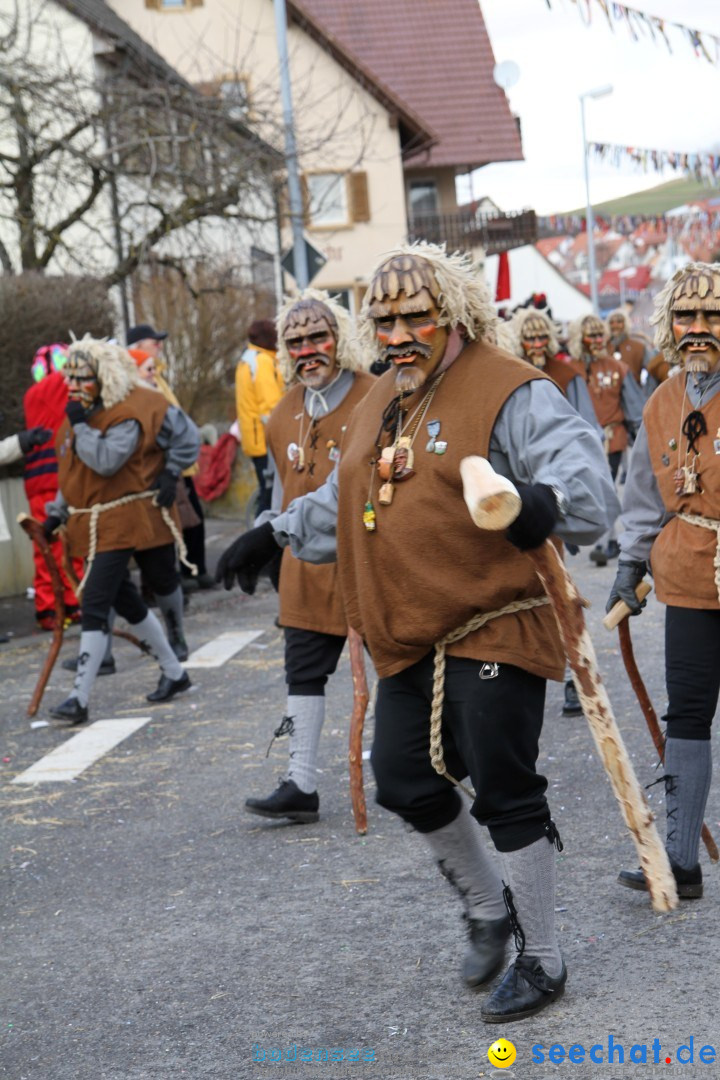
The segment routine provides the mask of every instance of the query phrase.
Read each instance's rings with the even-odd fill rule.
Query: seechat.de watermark
[[[568,1046],[558,1043],[548,1045],[536,1044],[531,1047],[532,1063],[577,1064],[591,1063],[600,1064],[657,1064],[706,1065],[715,1063],[717,1054],[714,1046],[702,1043],[701,1039],[692,1036],[682,1045],[663,1048],[658,1037],[650,1043],[638,1043],[627,1046],[615,1040],[611,1034],[606,1042],[596,1043],[587,1047],[580,1043],[574,1043]]]

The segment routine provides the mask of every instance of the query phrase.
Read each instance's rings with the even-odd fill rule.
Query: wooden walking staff
[[[525,552],[533,564],[551,600],[565,651],[583,709],[624,818],[633,838],[647,883],[654,910],[662,912],[675,908],[678,903],[676,886],[665,849],[655,826],[653,817],[637,779],[616,723],[608,697],[599,675],[594,649],[585,625],[583,613],[584,602],[553,544],[547,541],[539,547]],[[495,531],[506,529],[518,516],[522,504],[517,490],[509,480],[495,473],[487,459],[474,456],[463,459],[460,467],[465,497],[472,519],[478,527]]]
[[[17,522],[33,542],[37,544],[50,573],[55,609],[52,642],[27,710],[27,715],[32,718],[37,712],[46,686],[62,645],[66,612],[64,598],[64,589],[57,564],[47,539],[39,522],[27,514],[21,513],[17,518]]]
[[[661,763],[664,763],[665,741],[655,711],[635,659],[631,636],[629,619],[630,609],[623,601],[618,601],[603,620],[603,625],[610,631],[617,625],[622,658],[631,684],[639,703]],[[707,824],[702,824],[701,836],[711,862],[717,862],[720,857],[717,846]],[[644,599],[651,590],[650,584],[644,580],[638,586],[636,593],[638,600]]]
[[[365,835],[367,831],[367,817],[363,778],[362,753],[362,740],[365,715],[369,699],[362,640],[357,631],[349,627],[348,640],[353,686],[353,710],[350,723],[349,758],[350,791],[356,830],[359,835]]]

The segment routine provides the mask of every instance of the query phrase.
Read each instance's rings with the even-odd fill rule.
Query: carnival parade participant
[[[630,326],[627,314],[623,309],[619,308],[611,312],[607,317],[608,349],[614,359],[621,361],[629,368],[637,384],[643,386],[642,372],[647,365],[649,351],[643,342],[630,334]]]
[[[388,253],[372,276],[360,319],[368,341],[393,368],[379,378],[350,418],[339,467],[319,490],[293,502],[274,522],[241,537],[221,558],[221,570],[248,586],[277,542],[314,563],[336,558],[347,617],[366,642],[379,676],[373,760],[378,801],[422,834],[441,871],[461,896],[470,940],[462,971],[468,985],[485,984],[502,965],[507,941],[513,929],[519,955],[480,1011],[486,1023],[518,1020],[540,1011],[562,994],[567,975],[555,932],[555,846],[561,843],[545,797],[547,781],[535,771],[547,678],[563,679],[564,658],[554,617],[524,550],[542,544],[551,534],[571,543],[588,543],[604,532],[617,507],[597,436],[544,373],[494,347],[495,317],[489,294],[467,258],[427,243]],[[466,455],[485,455],[497,471],[517,484],[523,510],[506,534],[478,532],[465,505],[459,467]],[[470,775],[476,792],[470,815],[454,784],[435,769],[429,757],[434,646],[456,629],[458,639],[446,646],[442,743],[447,771],[459,780]],[[502,879],[486,850],[477,822],[487,827],[502,861]],[[470,629],[479,612],[489,616],[485,626]]]
[[[644,395],[625,363],[608,354],[606,326],[596,315],[587,315],[570,324],[568,346],[571,357],[581,363],[598,421],[604,433],[605,451],[613,481],[616,479],[622,456],[641,421]],[[608,560],[617,557],[619,549],[612,527],[605,543],[598,543],[590,553],[590,559],[598,566],[606,565]]]
[[[243,452],[252,460],[258,483],[258,514],[269,509],[272,485],[266,476],[267,460],[267,444],[265,427],[272,411],[282,397],[284,390],[284,382],[277,355],[277,329],[271,320],[256,320],[250,326],[248,332],[248,345],[237,364],[235,378],[237,419],[239,427]]]
[[[556,382],[572,406],[597,432],[602,440],[602,434],[588,390],[582,369],[578,363],[559,355],[560,350],[554,325],[544,312],[532,309],[517,309],[510,324],[513,353],[539,368]],[[566,669],[562,713],[567,716],[581,715],[582,709],[571,673]],[[573,553],[577,553],[578,548],[574,546]]]
[[[317,489],[326,479],[340,457],[343,434],[352,411],[376,380],[363,370],[362,354],[348,312],[325,292],[310,289],[285,304],[277,319],[279,371],[290,388],[271,414],[267,424],[268,475],[272,477],[272,506],[257,521],[261,524],[276,517],[295,498]],[[325,713],[325,687],[328,677],[334,673],[346,639],[347,626],[338,587],[336,563],[319,566],[298,560],[287,547],[283,553],[279,581],[280,624],[285,634],[285,674],[288,690],[286,713],[274,736],[289,735],[289,763],[287,776],[268,798],[247,798],[246,810],[261,816],[307,822],[318,820],[317,754]]]
[[[720,577],[717,569],[720,520],[720,264],[689,263],[674,275],[655,299],[655,342],[671,366],[681,364],[681,371],[661,384],[648,401],[631,459],[623,500],[621,554],[608,606],[622,598],[636,615],[644,605],[639,603],[634,591],[650,567],[658,599],[665,604],[665,675],[668,701],[664,760],[667,822],[666,847],[681,899],[701,898],[703,890],[699,843],[712,772],[711,729],[720,690]],[[618,875],[621,884],[634,889],[646,889],[642,871],[623,871]]]
[[[198,455],[199,437],[194,424],[181,412],[140,382],[135,364],[124,348],[88,338],[72,344],[64,371],[69,390],[66,418],[58,434],[56,445],[59,468],[59,491],[56,499],[47,505],[46,536],[66,521],[71,554],[88,559],[82,598],[82,633],[74,689],[68,698],[50,711],[53,717],[75,724],[88,720],[88,698],[107,648],[109,609],[114,608],[129,624],[160,665],[161,675],[157,689],[146,698],[151,702],[166,701],[190,687],[190,680],[174,654],[156,617],[149,611],[129,576],[128,564],[132,555],[159,588],[169,562],[159,562],[153,549],[164,547],[170,552],[179,533],[177,519],[170,516],[179,474]]]
[[[23,480],[31,515],[40,522],[45,518],[45,504],[54,497],[57,491],[57,460],[54,447],[55,437],[64,418],[67,401],[67,386],[62,373],[68,354],[68,347],[60,342],[38,348],[31,365],[32,384],[23,397],[23,407],[26,426],[30,428],[39,425],[49,431],[47,443],[25,454]],[[38,625],[45,630],[52,630],[55,622],[55,601],[49,568],[37,545],[33,545],[34,571],[34,600]],[[78,600],[64,570],[61,543],[56,540],[51,543],[51,550],[63,585],[66,616],[73,622],[80,620]],[[78,578],[82,576],[82,560],[76,560],[73,569]]]

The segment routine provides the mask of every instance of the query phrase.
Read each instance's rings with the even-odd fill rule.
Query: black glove
[[[264,568],[264,572],[267,573],[269,579],[275,591],[279,593],[279,586],[281,567],[284,551],[282,548],[278,548],[277,553],[273,555]]]
[[[42,523],[42,530],[46,539],[50,540],[52,535],[55,531],[62,523],[62,519],[57,516],[51,515]]]
[[[41,427],[34,427],[18,433],[18,438],[21,452],[26,455],[30,450],[45,443],[53,436],[53,430]]]
[[[533,484],[515,483],[522,502],[522,506],[519,515],[506,531],[506,537],[517,548],[522,551],[540,546],[552,533],[560,516],[556,497],[552,488],[544,484]]]
[[[616,603],[621,600],[625,602],[630,609],[632,615],[638,615],[647,603],[646,599],[639,602],[635,593],[647,570],[646,562],[642,561],[619,561],[616,577],[606,606],[606,612],[610,612]]]
[[[65,411],[67,418],[72,426],[77,424],[86,422],[87,416],[87,410],[80,400],[73,399],[69,399],[66,406]]]
[[[242,535],[221,555],[215,575],[216,582],[223,581],[225,589],[230,590],[233,586],[235,576],[242,591],[250,595],[254,593],[260,573],[276,554],[279,546],[275,538],[271,523],[267,522]]]
[[[157,495],[154,500],[159,507],[170,508],[176,500],[178,477],[168,469],[163,469],[150,486],[150,491],[156,491]]]

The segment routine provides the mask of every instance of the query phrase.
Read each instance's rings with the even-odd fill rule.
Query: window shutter
[[[350,212],[351,220],[355,223],[370,222],[370,212],[367,173],[362,171],[352,173],[348,176],[350,196]]]
[[[145,0],[145,7],[149,9],[160,10],[161,5],[159,0]]]
[[[194,8],[203,6],[203,0],[190,0],[189,4],[190,8]]]

